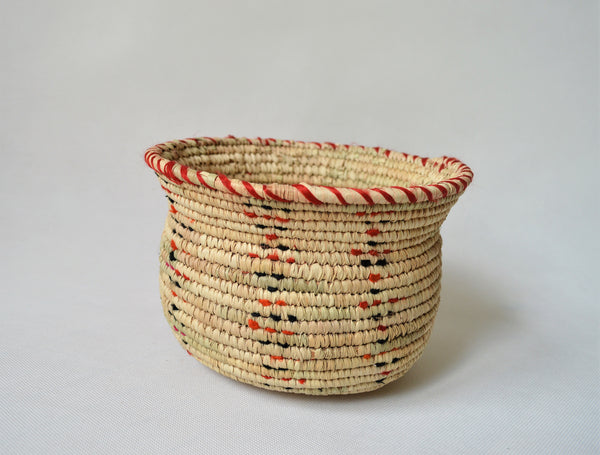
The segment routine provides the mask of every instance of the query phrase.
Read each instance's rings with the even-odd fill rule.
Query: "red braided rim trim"
[[[322,143],[285,140],[258,137],[253,139],[229,136],[225,138],[204,137],[170,141],[153,146],[145,151],[145,160],[148,166],[177,184],[187,183],[196,186],[204,186],[210,189],[252,198],[285,202],[320,204],[362,205],[415,203],[440,200],[446,197],[462,193],[472,181],[473,173],[469,167],[455,158],[445,156],[433,159],[402,153],[379,147],[368,148],[363,146],[338,144],[327,142]],[[322,149],[326,148],[343,151],[353,147],[372,150],[391,159],[401,159],[418,166],[427,166],[439,171],[445,169],[453,171],[452,177],[426,185],[405,187],[393,186],[374,188],[361,188],[335,187],[303,183],[291,184],[261,184],[230,178],[224,175],[193,169],[163,157],[163,151],[183,148],[191,146],[237,145],[238,144],[252,144],[262,146],[300,147]]]

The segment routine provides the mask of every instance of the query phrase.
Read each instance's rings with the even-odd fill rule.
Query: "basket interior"
[[[231,179],[237,179],[267,184],[272,183],[288,184],[303,183],[331,186],[364,188],[394,186],[428,185],[454,176],[457,172],[450,167],[440,171],[434,167],[435,160],[430,160],[425,166],[407,159],[400,153],[392,152],[389,157],[379,153],[373,148],[351,147],[342,149],[318,148],[293,143],[289,145],[260,145],[250,144],[189,146],[163,152],[163,157],[195,170],[227,175]]]

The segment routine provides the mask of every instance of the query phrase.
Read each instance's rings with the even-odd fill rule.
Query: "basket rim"
[[[252,139],[230,135],[222,138],[206,136],[167,141],[153,146],[146,150],[144,156],[146,164],[156,172],[178,185],[187,184],[204,187],[213,190],[264,201],[275,201],[285,203],[296,203],[348,205],[377,205],[410,204],[437,201],[464,192],[473,179],[473,173],[467,165],[455,158],[446,156],[435,158],[422,157],[379,147],[370,147],[354,144],[349,145],[330,142],[309,142],[256,137]],[[194,169],[164,157],[163,152],[176,149],[182,149],[193,146],[237,145],[248,144],[261,146],[300,147],[319,149],[347,150],[351,147],[374,151],[390,159],[397,159],[439,171],[446,169],[455,170],[453,177],[425,185],[369,187],[338,187],[305,183],[286,184],[276,183],[256,183],[206,171]]]

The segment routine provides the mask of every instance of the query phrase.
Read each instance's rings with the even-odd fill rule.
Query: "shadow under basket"
[[[403,376],[422,353],[429,338],[440,299],[441,259],[440,226],[474,175],[466,165],[451,157],[423,158],[376,147],[268,139],[228,138],[196,138],[166,142],[147,149],[144,161],[156,172],[170,204],[160,246],[160,292],[164,313],[175,336],[187,353],[225,376],[266,389],[316,395],[347,394],[374,390]]]

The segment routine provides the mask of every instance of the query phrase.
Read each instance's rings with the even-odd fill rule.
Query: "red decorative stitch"
[[[381,374],[386,376],[390,374],[392,372],[390,371],[383,371],[385,372],[381,372]]]
[[[265,238],[270,241],[277,239],[279,237],[275,234],[267,234],[266,233]]]
[[[375,274],[371,273],[368,278],[371,282],[375,283],[380,280],[381,276],[380,274]]]
[[[344,198],[341,193],[337,188],[329,186],[322,186],[322,187],[327,189],[334,194],[341,204],[346,205],[348,205],[348,203]]]
[[[379,325],[377,328],[377,330],[381,331],[385,331],[387,330],[387,326],[383,325]]]
[[[218,174],[218,177],[226,188],[232,193],[236,195],[241,196],[241,194],[234,189],[231,182],[228,177],[223,174]]]
[[[193,182],[189,179],[187,174],[188,168],[188,167],[183,165],[181,166],[180,167],[180,173],[183,179],[188,183],[195,185],[194,182]]]
[[[363,254],[362,250],[358,249],[351,249],[351,254],[357,256]]]
[[[396,200],[388,193],[382,189],[378,188],[372,188],[372,190],[377,192],[383,196],[389,203],[394,204],[396,203]]]
[[[196,175],[201,184],[210,189],[215,190],[216,190],[216,188],[212,187],[206,183],[206,182],[203,177],[201,172],[199,171],[197,171]]]
[[[255,321],[251,319],[248,320],[248,325],[252,330],[256,330],[260,328],[259,324]]]
[[[266,327],[265,330],[270,333],[276,333],[276,330],[272,328],[268,327]]]
[[[366,214],[366,212],[356,212],[356,215],[359,216],[365,216]]]
[[[248,253],[248,256],[252,258],[258,258],[259,256],[258,254],[252,253]]]
[[[275,194],[271,191],[269,189],[266,185],[263,185],[263,191],[266,195],[272,199],[282,202],[291,202],[291,200],[288,200],[281,197]]]
[[[250,183],[246,181],[242,181],[242,183],[248,192],[249,193],[254,197],[261,200],[264,200],[264,198],[259,195],[254,188]]]
[[[316,205],[321,205],[323,202],[316,198],[312,192],[305,186],[301,184],[294,184],[293,187],[300,191],[307,200],[312,203]]]
[[[178,212],[172,204],[170,206],[170,210],[169,210],[170,212],[175,214],[178,213]]]
[[[291,264],[294,263],[295,263],[295,259],[293,258],[288,258],[286,261],[286,262]]]
[[[270,355],[271,359],[279,361],[282,361],[284,359],[283,356],[278,356]]]
[[[366,202],[370,205],[374,205],[374,201],[373,200],[370,196],[366,190],[359,188],[349,188],[360,194]]]
[[[369,305],[367,301],[363,301],[359,303],[359,306],[363,309],[365,309],[369,307]]]
[[[456,191],[460,191],[460,185],[453,180],[455,179],[452,179],[448,180],[444,180],[439,183],[447,183],[452,185],[456,190]]]
[[[276,216],[275,219],[276,220],[279,222],[284,223],[286,223],[290,221],[291,220],[287,219]]]
[[[171,180],[175,183],[177,184],[181,184],[184,182],[183,181],[179,179],[174,175],[173,170],[174,165],[175,166],[176,162],[174,161],[169,161],[164,167],[164,174]]]
[[[367,253],[373,256],[377,256],[378,254],[379,253],[375,250],[371,250]]]
[[[173,239],[172,239],[170,243],[170,245],[173,250],[177,250],[178,249]]]
[[[381,233],[380,232],[378,229],[370,229],[366,231],[366,235],[367,234],[370,236],[376,236]]]
[[[259,303],[263,306],[268,306],[272,305],[272,302],[266,299],[259,299]]]
[[[406,188],[398,186],[393,186],[390,188],[394,188],[399,190],[405,193],[407,196],[410,202],[414,202],[413,203],[417,201],[417,197],[415,196],[413,192]]]
[[[300,384],[304,384],[306,381],[306,379],[299,379],[298,381]]]
[[[420,189],[426,194],[427,198],[429,201],[433,201],[433,194],[426,188],[422,186],[414,186],[414,188],[418,188]]]
[[[279,260],[279,256],[275,253],[274,253],[267,255],[267,259],[269,259],[275,261]]]
[[[259,216],[258,215],[254,213],[250,212],[248,212],[245,210],[242,212],[247,216],[251,218],[255,218]]]
[[[287,305],[285,301],[281,300],[279,300],[275,302],[276,305],[281,306],[285,306]]]
[[[371,358],[371,354],[366,354],[364,355],[363,356],[364,359],[369,359]]]
[[[441,192],[443,197],[446,197],[448,193],[448,191],[444,186],[437,184],[435,184],[431,186],[433,186],[437,188]]]

